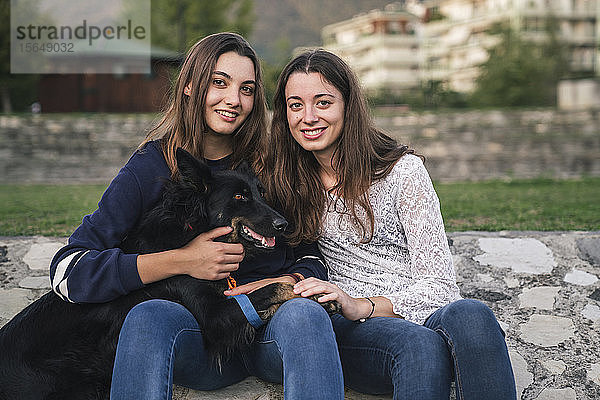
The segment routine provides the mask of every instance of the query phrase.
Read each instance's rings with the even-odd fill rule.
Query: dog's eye
[[[232,197],[236,200],[245,200],[245,196],[241,194],[236,194]]]

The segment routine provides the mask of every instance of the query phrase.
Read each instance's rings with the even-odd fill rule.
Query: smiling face
[[[209,130],[208,134],[219,135],[231,135],[242,125],[251,112],[254,104],[254,94],[256,86],[254,65],[251,59],[233,52],[228,52],[221,55],[218,59],[212,74],[208,90],[206,94],[205,111],[205,120]]]
[[[287,108],[287,119],[290,130],[294,138],[305,150],[310,151],[321,161],[328,160],[329,165],[337,143],[340,137],[344,123],[344,102],[343,97],[339,90],[325,80],[320,73],[311,72],[311,73],[298,72],[291,74],[285,87],[285,96]]]

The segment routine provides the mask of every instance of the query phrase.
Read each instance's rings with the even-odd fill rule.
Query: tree
[[[548,19],[546,26],[547,38],[543,43],[538,44],[525,40],[514,30],[510,28],[501,29],[501,40],[498,45],[491,50],[488,61],[482,65],[480,75],[476,83],[476,89],[471,96],[470,104],[474,106],[551,106],[556,104],[556,90],[558,81],[565,75],[567,66],[565,49],[558,39],[556,33],[557,25],[553,19]]]
[[[467,106],[464,94],[456,92],[448,88],[447,83],[441,81],[430,80],[421,82],[419,87],[413,88],[399,92],[395,92],[383,87],[376,91],[368,94],[369,104],[373,106],[392,105],[407,105],[414,109],[463,108]]]
[[[3,112],[12,112],[12,107],[8,85],[8,80],[10,72],[10,24],[4,24],[0,29],[0,93]],[[10,4],[9,0],[0,0],[0,17],[5,21],[10,20]]]
[[[252,28],[254,17],[252,0],[152,0],[151,18],[152,44],[185,53],[189,46],[202,37],[212,33],[223,31],[233,31],[247,37]]]
[[[2,107],[2,112],[7,113],[15,111],[24,111],[28,109],[29,105],[36,101],[36,87],[39,76],[31,74],[11,74],[10,49],[10,22],[11,18],[10,9],[10,0],[0,0],[0,19],[6,22],[0,25],[0,99]]]

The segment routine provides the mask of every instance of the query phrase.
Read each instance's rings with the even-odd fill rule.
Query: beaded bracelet
[[[295,281],[294,283],[297,283],[304,279],[304,277],[299,273],[287,273],[285,274],[280,275],[283,276],[288,276],[292,277]]]
[[[362,323],[363,323],[373,315],[375,308],[375,304],[369,297],[365,297],[371,304],[372,308],[371,311],[367,317],[361,318],[356,321]]]

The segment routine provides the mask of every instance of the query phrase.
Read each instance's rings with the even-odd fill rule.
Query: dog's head
[[[184,150],[178,149],[176,153],[177,163],[180,174],[180,182],[188,193],[185,200],[190,207],[185,224],[186,229],[201,229],[206,230],[222,226],[233,226],[233,232],[216,240],[241,243],[244,247],[247,257],[259,252],[272,250],[281,238],[287,226],[285,218],[269,206],[263,198],[264,190],[261,184],[245,162],[235,170],[225,170],[213,172],[203,161],[197,159]]]

